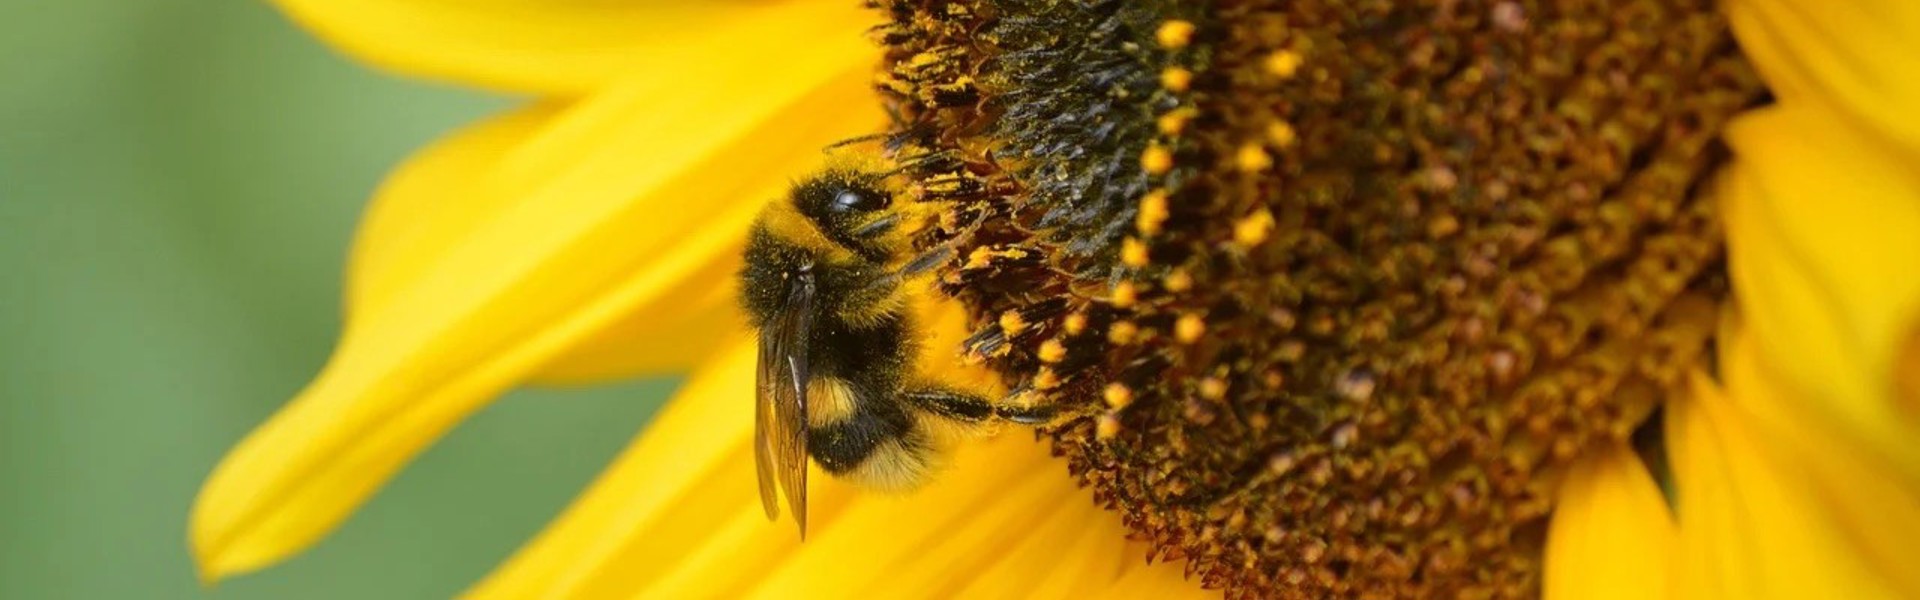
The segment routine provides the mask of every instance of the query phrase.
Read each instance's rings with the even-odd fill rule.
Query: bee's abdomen
[[[883,489],[901,489],[913,487],[922,482],[930,468],[931,451],[924,435],[896,399],[886,396],[891,390],[863,389],[842,385],[838,389],[848,395],[834,398],[839,403],[833,419],[823,419],[809,428],[809,451],[822,468],[833,475],[869,487]]]

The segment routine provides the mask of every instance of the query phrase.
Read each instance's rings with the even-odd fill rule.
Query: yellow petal
[[[1010,429],[991,439],[962,444],[949,465],[928,487],[902,496],[858,491],[816,471],[810,496],[815,506],[808,539],[801,544],[790,521],[767,522],[755,496],[750,440],[754,350],[743,342],[697,373],[668,409],[564,515],[468,595],[475,598],[756,597],[940,597],[967,588],[1036,594],[1040,597],[1089,597],[1125,578],[1193,595],[1199,587],[1183,579],[1178,562],[1122,570],[1121,564],[1141,564],[1145,549],[1128,543],[1117,517],[1096,507],[1039,441],[1023,430]],[[1066,574],[1057,586],[1047,578]]]
[[[1816,425],[1835,441],[1889,461],[1907,477],[1920,478],[1920,415],[1894,399],[1893,376],[1899,351],[1920,315],[1920,279],[1911,273],[1920,255],[1920,174],[1913,157],[1901,155],[1827,111],[1804,105],[1779,105],[1744,116],[1727,133],[1738,159],[1728,170],[1721,203],[1727,219],[1730,267],[1740,307],[1768,370],[1776,372],[1785,403],[1759,413],[1760,418]]]
[[[824,42],[785,53],[779,70],[745,69],[758,57],[727,55],[654,73],[654,78],[608,89],[555,115],[481,173],[469,192],[507,197],[473,201],[491,212],[454,235],[424,235],[446,247],[425,249],[417,266],[366,278],[335,357],[306,390],[237,446],[212,473],[194,508],[189,536],[208,579],[259,567],[305,547],[329,531],[421,448],[494,396],[545,367],[581,357],[568,354],[596,346],[596,336],[688,298],[707,298],[726,280],[746,226],[760,203],[802,164],[816,163],[820,145],[869,129],[878,119],[865,86],[871,58],[864,45]],[[414,250],[371,242],[355,265],[380,264]],[[668,352],[690,352],[714,341],[710,335],[695,339],[648,339]],[[447,197],[439,205],[457,211],[463,198]]]
[[[862,41],[858,33],[877,19],[856,3],[830,0],[795,0],[783,2],[691,2],[665,1],[634,3],[522,0],[477,0],[458,2],[415,0],[275,0],[290,17],[336,47],[369,64],[410,75],[457,82],[491,89],[549,95],[580,95],[616,81],[670,70],[675,63],[707,63],[717,54],[754,54],[764,62],[778,62],[788,49],[807,50],[806,46]]]
[[[1913,108],[1920,105],[1920,63],[1911,58],[1920,52],[1920,4],[1906,0],[1857,0],[1849,2],[1807,2],[1800,0],[1731,0],[1725,3],[1729,20],[1742,49],[1762,73],[1782,105],[1827,110],[1849,126],[1871,132],[1898,147],[1884,150],[1908,153],[1920,152],[1920,120]]]
[[[526,145],[559,120],[562,106],[551,103],[539,104],[473,125],[434,143],[400,165],[376,193],[360,225],[348,263],[346,312],[350,323],[360,314],[378,312],[405,293],[413,293],[409,286],[459,249],[468,237],[525,201],[526,195],[489,191],[498,182],[479,175],[500,169]],[[539,380],[568,383],[642,374],[682,371],[691,367],[715,346],[714,333],[739,322],[728,284],[739,253],[717,246],[714,251],[690,259],[698,265],[676,282],[660,286],[654,296],[618,322],[606,324],[534,375]],[[706,224],[714,233],[689,232],[689,237],[734,236],[740,220],[737,215]],[[796,154],[810,161],[812,144],[797,141]],[[744,195],[739,199],[750,206],[756,197]],[[551,172],[542,176],[555,179],[563,173]],[[673,344],[660,344],[658,340],[680,340]]]
[[[1549,529],[1545,557],[1544,598],[1558,600],[1666,597],[1675,530],[1662,492],[1630,446],[1616,443],[1586,455],[1570,468],[1557,493],[1556,506]]]
[[[1737,37],[1778,96],[1778,104],[1743,116],[1726,133],[1736,158],[1718,189],[1728,228],[1729,261],[1741,320],[1719,336],[1725,390],[1700,378],[1691,397],[1675,404],[1669,422],[1682,529],[1675,588],[1680,594],[1701,597],[1920,597],[1920,571],[1911,568],[1909,548],[1920,532],[1920,413],[1900,399],[1904,352],[1920,323],[1920,283],[1909,271],[1920,251],[1920,143],[1920,67],[1907,58],[1920,49],[1920,4],[1896,0],[1806,4],[1787,0],[1731,0],[1727,8]]]
[[[1775,428],[1755,417],[1750,408],[1786,402],[1763,368],[1750,335],[1723,335],[1725,390],[1701,374],[1692,378],[1692,393],[1669,404],[1668,435],[1677,489],[1679,534],[1674,583],[1677,598],[1910,598],[1920,596],[1920,573],[1913,569],[1911,547],[1920,536],[1920,487],[1889,473],[1884,465],[1849,452],[1846,446],[1810,427]]]

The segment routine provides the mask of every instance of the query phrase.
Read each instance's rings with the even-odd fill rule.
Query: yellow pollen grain
[[[1130,267],[1137,268],[1145,267],[1149,263],[1148,247],[1137,238],[1129,237],[1123,240],[1120,256],[1123,264]]]
[[[1162,134],[1170,137],[1177,136],[1183,131],[1186,124],[1192,117],[1196,115],[1197,111],[1189,107],[1181,107],[1163,114],[1156,118],[1156,124],[1158,131]]]
[[[1169,216],[1168,193],[1163,189],[1157,189],[1150,192],[1141,199],[1138,212],[1136,216],[1136,229],[1143,235],[1149,236],[1157,234]]]
[[[1118,416],[1112,413],[1106,413],[1099,418],[1096,425],[1096,439],[1103,441],[1111,440],[1117,437],[1121,428],[1121,424]]]
[[[904,94],[911,94],[914,90],[914,86],[909,82],[905,81],[886,73],[875,74],[875,82],[878,86],[885,87],[896,92]]]
[[[1197,315],[1189,314],[1181,317],[1177,320],[1174,330],[1176,339],[1182,343],[1189,344],[1199,340],[1206,330],[1206,325],[1203,319]]]
[[[1217,377],[1207,377],[1200,382],[1199,391],[1201,397],[1210,400],[1218,401],[1224,399],[1228,387],[1225,381]]]
[[[1003,331],[1009,336],[1016,335],[1025,329],[1028,324],[1024,319],[1019,312],[1010,310],[1002,313],[998,321]]]
[[[1267,56],[1263,63],[1267,72],[1282,79],[1289,79],[1296,74],[1303,61],[1300,55],[1290,50],[1277,50]]]
[[[1273,165],[1272,160],[1260,143],[1249,142],[1241,145],[1236,154],[1236,165],[1242,172],[1257,172],[1265,170]]]
[[[1267,131],[1268,140],[1275,148],[1284,149],[1291,148],[1297,140],[1297,134],[1294,128],[1288,123],[1284,121],[1276,121],[1268,126]]]
[[[1171,49],[1184,48],[1190,44],[1196,27],[1193,23],[1183,20],[1169,20],[1161,24],[1156,31],[1156,40],[1161,47]]]
[[[1036,390],[1049,390],[1058,386],[1060,382],[1058,376],[1050,367],[1043,366],[1038,369],[1033,380],[1033,385]]]
[[[1115,344],[1127,344],[1133,341],[1138,333],[1138,327],[1134,323],[1124,321],[1114,323],[1109,329],[1108,334],[1108,341]]]
[[[1122,281],[1116,285],[1112,293],[1111,300],[1112,304],[1117,308],[1127,308],[1132,306],[1137,300],[1137,291],[1133,283],[1129,281]]]
[[[1123,384],[1117,382],[1108,384],[1103,391],[1103,399],[1109,407],[1115,410],[1124,409],[1133,402],[1133,394],[1129,388]]]
[[[1260,244],[1265,241],[1274,225],[1273,215],[1263,209],[1236,222],[1234,226],[1234,239],[1235,243],[1245,248],[1251,248]]]
[[[1170,91],[1178,93],[1188,91],[1194,74],[1190,70],[1176,66],[1164,69],[1160,75],[1160,82],[1162,87]]]
[[[966,263],[962,268],[969,270],[984,268],[990,264],[993,254],[989,247],[983,246],[979,246],[970,252]]]
[[[1143,170],[1151,175],[1162,175],[1170,171],[1173,164],[1173,156],[1170,150],[1159,144],[1155,143],[1149,145],[1143,152],[1140,159]]]
[[[1163,282],[1164,287],[1169,291],[1177,293],[1185,291],[1191,288],[1193,283],[1192,276],[1184,270],[1175,270],[1167,275]]]
[[[1064,320],[1063,325],[1064,332],[1070,335],[1077,335],[1083,332],[1087,326],[1087,316],[1083,313],[1076,312],[1068,315]]]
[[[1042,343],[1037,352],[1039,360],[1046,363],[1057,363],[1064,359],[1066,354],[1066,349],[1063,343],[1056,339],[1048,339]]]

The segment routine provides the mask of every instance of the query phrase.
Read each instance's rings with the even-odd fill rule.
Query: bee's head
[[[885,173],[873,168],[838,164],[796,182],[785,199],[769,204],[756,222],[745,253],[745,265],[741,272],[742,302],[759,327],[768,316],[784,310],[783,303],[797,281],[819,286],[824,307],[861,299],[852,296],[886,291],[875,284],[891,274],[889,263],[906,252],[910,244],[905,219]]]
[[[898,252],[901,238],[895,234],[902,223],[902,213],[894,208],[895,198],[882,173],[846,168],[836,168],[827,170],[796,183],[791,192],[792,206],[813,225],[828,241],[866,261],[884,263]]]

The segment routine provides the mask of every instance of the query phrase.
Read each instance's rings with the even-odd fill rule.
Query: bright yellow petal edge
[[[725,290],[745,229],[760,202],[817,161],[819,147],[882,122],[864,87],[875,51],[856,35],[843,42],[813,41],[800,51],[782,50],[780,70],[768,71],[759,56],[734,51],[717,60],[660,71],[559,108],[536,108],[475,129],[423,155],[393,188],[422,196],[376,200],[368,231],[357,249],[347,331],[328,366],[302,394],[235,447],[207,479],[190,517],[189,542],[208,582],[277,561],[323,537],[426,444],[506,389],[531,378],[573,380],[609,377],[667,361],[625,343],[676,331],[654,317],[678,309],[729,306]],[[683,365],[716,339],[690,335],[665,350]],[[469,207],[481,214],[450,218],[443,228],[382,214],[456,214]],[[841,15],[828,10],[816,21],[791,22],[806,32],[843,25]],[[468,173],[470,184],[434,188],[435,173]]]

